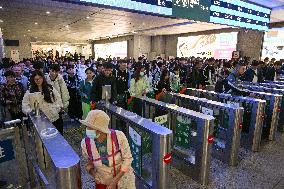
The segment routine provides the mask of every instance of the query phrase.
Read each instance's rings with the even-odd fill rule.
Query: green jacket
[[[84,103],[90,103],[92,98],[91,97],[91,93],[94,82],[94,80],[91,82],[89,82],[86,78],[84,81],[83,79],[80,83],[80,92],[81,98]],[[87,98],[85,97],[86,95],[87,97]]]
[[[142,76],[144,77],[140,78],[136,83],[134,78],[131,79],[130,84],[130,95],[133,96],[142,96],[143,91],[145,90],[147,94],[150,90],[150,84],[148,78],[146,76]]]

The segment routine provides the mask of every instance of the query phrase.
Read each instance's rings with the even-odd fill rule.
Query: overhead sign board
[[[199,21],[209,22],[210,18],[210,4],[211,4],[210,0],[173,0],[173,16],[176,17],[189,19]]]
[[[268,30],[269,26],[270,20],[271,9],[252,4],[239,0],[211,0],[210,13],[210,22],[221,24],[225,24],[227,25],[240,27],[249,29],[264,30],[262,31]]]
[[[266,31],[268,28],[270,20],[271,9],[250,3],[240,0],[56,0],[59,1],[63,1],[84,3],[94,4],[100,6],[104,6],[111,7],[128,10],[132,11],[173,17],[176,18],[184,18],[196,21],[208,22],[251,29]]]

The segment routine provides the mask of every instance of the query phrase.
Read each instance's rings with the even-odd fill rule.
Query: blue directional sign
[[[8,140],[1,140],[0,143],[0,163],[2,163],[8,161],[9,161],[15,158],[14,153],[12,140],[10,139],[6,139]]]

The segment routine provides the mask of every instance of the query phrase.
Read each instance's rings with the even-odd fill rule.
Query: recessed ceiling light
[[[4,21],[0,19],[0,23],[3,23]]]
[[[2,5],[1,7],[0,5],[0,9],[3,9]]]
[[[87,16],[86,19],[89,19],[91,17]]]
[[[32,30],[27,30],[29,32]]]
[[[49,10],[48,12],[47,10],[46,14],[50,14]]]
[[[38,25],[37,21],[36,23],[35,21],[35,25]]]

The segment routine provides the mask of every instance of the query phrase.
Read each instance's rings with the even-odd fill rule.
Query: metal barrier
[[[32,137],[34,142],[26,144],[30,145],[31,155],[33,150],[35,149],[36,156],[39,169],[45,176],[49,184],[48,187],[62,189],[60,188],[73,189],[77,189],[81,188],[80,158],[79,157],[68,143],[43,113],[41,113],[39,117],[32,114],[29,115],[29,121],[33,137]]]
[[[241,146],[254,151],[259,151],[261,139],[263,123],[263,116],[265,113],[265,107],[266,101],[258,99],[246,97],[236,96],[231,96],[230,94],[218,93],[212,91],[200,90],[202,89],[187,88],[185,94],[201,98],[205,98],[211,100],[234,105],[243,107],[244,109],[243,120],[243,124],[241,136]]]
[[[135,184],[139,186],[138,188],[142,188],[165,189],[169,187],[169,177],[168,179],[169,164],[171,160],[171,154],[172,131],[155,123],[150,120],[141,117],[136,114],[115,106],[109,103],[103,102],[98,103],[98,108],[104,110],[109,114],[111,118],[111,122],[110,127],[115,129],[122,130],[126,135],[128,139],[134,160],[132,164],[137,178],[139,178],[135,180],[140,182]],[[121,126],[121,121],[123,123]]]
[[[240,84],[239,86],[243,87],[252,91],[259,96],[265,98],[265,99],[269,98],[267,96],[269,95],[270,97],[274,96],[274,98],[269,101],[267,99],[266,110],[266,120],[267,118],[266,124],[264,128],[265,129],[270,131],[269,138],[269,140],[275,140],[275,136],[277,128],[278,126],[279,130],[282,130],[284,125],[280,125],[279,123],[283,122],[284,110],[283,111],[284,105],[284,100],[283,96],[284,94],[284,90],[279,89],[269,88],[261,86],[246,85]],[[267,137],[264,134],[263,137]]]
[[[180,170],[185,174],[191,176],[195,180],[204,185],[208,184],[208,180],[210,164],[211,160],[211,154],[213,139],[214,117],[180,107],[173,104],[169,104],[159,101],[155,100],[145,97],[137,97],[135,98],[141,101],[143,113],[143,117],[152,119],[156,122],[172,130],[174,142],[173,153],[174,157],[173,165]]]
[[[77,189],[81,188],[80,158],[59,132],[57,130],[42,112],[39,117],[32,114],[27,118],[23,120],[21,125],[15,125],[15,123],[19,123],[20,119],[6,124],[14,124],[13,130],[15,130],[15,134],[18,133],[16,147],[25,149],[20,153],[21,159],[26,159],[21,161],[22,171],[29,180],[29,187],[33,188],[68,189]],[[27,121],[29,126],[29,131],[27,131]],[[20,137],[22,141],[18,141]],[[4,131],[0,131],[1,134]]]
[[[0,178],[5,179],[12,184],[14,188],[25,188],[29,187],[30,183],[29,178],[29,172],[27,168],[27,160],[25,154],[25,149],[21,140],[20,134],[20,130],[18,126],[22,121],[18,119],[11,121],[5,122],[6,129],[0,129],[0,170],[2,170],[0,174]],[[7,170],[13,170],[12,173]]]
[[[189,109],[213,116],[215,117],[214,126],[214,135],[213,152],[213,156],[222,161],[229,164],[229,165],[236,166],[238,162],[238,158],[240,142],[241,133],[243,117],[243,108],[238,106],[227,104],[209,100],[204,98],[199,98],[191,96],[175,93],[168,93],[164,95],[169,95],[176,100],[176,105]]]

